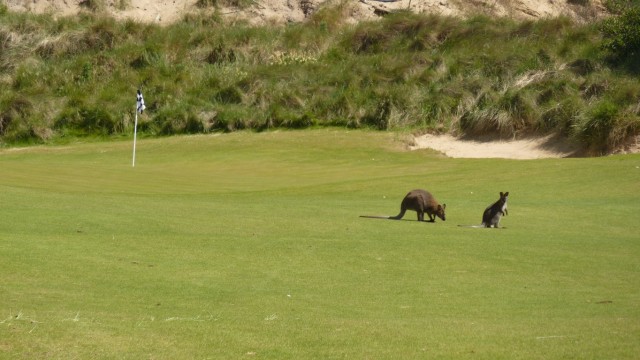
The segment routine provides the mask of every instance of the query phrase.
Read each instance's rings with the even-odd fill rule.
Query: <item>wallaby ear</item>
[[[504,195],[505,197],[509,195],[509,192],[505,192]]]
[[[500,194],[500,197],[504,197],[505,195],[504,196],[503,192],[498,193]]]
[[[446,204],[443,204],[442,207],[443,210],[447,209],[446,208]]]

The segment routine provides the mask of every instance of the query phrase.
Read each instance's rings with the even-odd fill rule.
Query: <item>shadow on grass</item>
[[[379,219],[384,220],[401,221],[405,221],[418,222],[418,220],[406,219],[394,219],[387,216],[381,216],[363,215],[358,216],[362,218]],[[428,223],[434,223],[436,222],[427,221],[423,221],[421,222]]]

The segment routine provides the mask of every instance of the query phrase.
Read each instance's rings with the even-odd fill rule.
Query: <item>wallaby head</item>
[[[506,192],[500,192],[500,200],[506,202],[508,198],[509,193],[508,191]]]
[[[447,204],[442,204],[444,205],[438,205],[437,209],[435,214],[442,220],[445,221],[446,219],[445,213],[446,205]]]

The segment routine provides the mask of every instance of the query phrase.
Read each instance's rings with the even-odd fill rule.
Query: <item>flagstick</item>
[[[136,106],[135,115],[134,133],[133,152],[133,156],[132,167],[135,167],[136,146],[137,134],[137,130],[138,114],[138,110]]]

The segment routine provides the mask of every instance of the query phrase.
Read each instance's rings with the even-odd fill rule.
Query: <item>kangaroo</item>
[[[506,216],[508,214],[507,207],[507,203],[509,192],[500,192],[500,199],[485,209],[483,214],[482,225],[488,228],[493,227],[497,229],[502,216]]]
[[[409,192],[404,198],[401,203],[401,209],[399,214],[395,216],[360,216],[364,217],[388,219],[399,220],[403,218],[407,210],[412,210],[417,212],[418,221],[425,221],[424,216],[425,212],[429,217],[429,222],[435,222],[436,216],[445,221],[445,212],[446,204],[440,205],[431,193],[421,189],[417,189]]]
[[[479,228],[483,227],[488,228],[493,227],[497,229],[502,216],[508,215],[507,207],[507,203],[509,192],[500,192],[500,198],[494,203],[488,206],[483,212],[482,221],[481,225],[468,226],[470,227]]]

